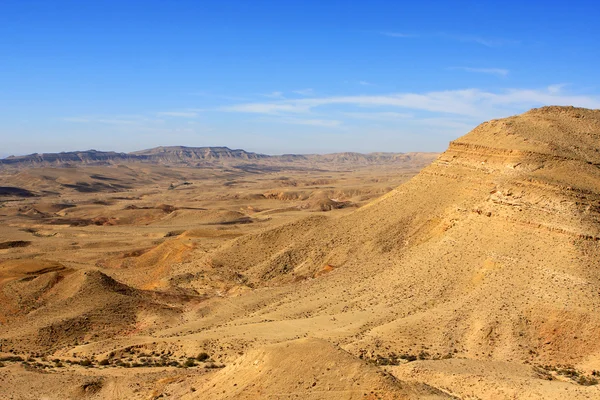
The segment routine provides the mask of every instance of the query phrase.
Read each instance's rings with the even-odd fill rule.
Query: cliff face
[[[253,160],[265,158],[269,156],[238,150],[232,150],[226,147],[162,147],[130,153],[103,152],[94,150],[71,152],[36,154],[0,159],[0,165],[25,166],[57,166],[74,164],[75,165],[91,165],[114,164],[130,162],[143,162],[169,164],[185,164],[203,161],[240,160]]]
[[[318,166],[318,164],[326,164],[332,166],[354,165],[352,166],[413,163],[417,168],[426,165],[436,157],[437,153],[372,153],[368,154],[354,153],[337,153],[321,155],[316,154],[302,155],[289,154],[278,156],[274,156],[245,151],[240,149],[233,150],[226,147],[195,147],[172,146],[161,147],[128,153],[105,152],[93,150],[72,152],[34,154],[0,159],[0,167],[53,167],[87,165],[107,165],[129,163],[145,163],[167,165],[204,166],[240,163],[240,164],[259,163],[270,165]]]
[[[198,161],[242,160],[256,160],[268,158],[270,156],[245,151],[240,149],[232,150],[226,147],[194,147],[174,146],[172,147],[161,147],[130,153],[130,155],[136,157],[140,160],[166,164],[173,163],[186,163]]]
[[[0,166],[21,166],[25,167],[53,165],[84,164],[104,164],[129,161],[132,157],[125,153],[107,152],[92,150],[86,151],[67,152],[55,153],[47,153],[41,154],[35,153],[30,155],[20,156],[11,156],[0,160]]]

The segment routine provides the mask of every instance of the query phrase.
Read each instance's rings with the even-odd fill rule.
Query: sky
[[[163,145],[224,146],[269,154],[394,151],[442,151],[453,141],[485,120],[513,115],[544,105],[571,105],[600,109],[600,24],[600,4],[594,1],[420,1],[254,0],[250,1],[124,0],[83,1],[79,0],[0,0],[0,156],[93,149],[131,151]]]

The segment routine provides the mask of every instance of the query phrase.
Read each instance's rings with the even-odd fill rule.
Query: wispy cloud
[[[508,75],[509,74],[509,70],[501,68],[483,68],[461,67],[451,67],[448,69],[456,70],[460,70],[468,72],[488,74],[500,76],[504,77]]]
[[[512,112],[519,112],[532,107],[544,105],[572,105],[590,108],[600,108],[600,98],[592,96],[572,95],[564,94],[553,85],[544,89],[510,89],[497,92],[486,91],[479,89],[471,89],[417,93],[399,93],[383,95],[370,95],[319,97],[287,100],[269,103],[248,103],[220,108],[220,111],[267,114],[309,113],[316,108],[333,105],[340,105],[375,108],[380,107],[425,111],[429,112],[470,116],[475,118],[496,117]]]
[[[401,38],[408,38],[417,37],[417,35],[413,34],[397,32],[385,31],[384,32],[380,32],[381,35],[392,37]]]
[[[414,114],[410,113],[388,112],[342,112],[341,114],[346,117],[356,119],[363,119],[370,120],[385,121],[405,119],[413,118]]]
[[[305,88],[307,89],[302,89],[293,91],[293,93],[294,93],[305,96],[313,95],[314,94],[314,90],[311,88]]]
[[[222,107],[217,111],[251,113],[266,114],[293,113],[300,113],[309,111],[310,106],[307,105],[297,104],[287,101],[288,102],[268,103],[248,103]]]
[[[277,121],[288,124],[300,125],[304,125],[333,128],[334,127],[338,127],[342,125],[342,121],[337,120],[319,119],[314,119],[308,118],[310,119],[296,118],[282,118]]]
[[[117,116],[90,116],[68,117],[61,118],[64,122],[85,123],[95,123],[117,125],[141,125],[147,123],[161,123],[165,121],[161,119],[153,118],[140,115],[119,115]]]
[[[365,86],[369,86],[373,85],[373,84],[367,81],[362,80],[357,83],[360,85]]]
[[[499,38],[494,38],[484,37],[475,35],[471,35],[451,34],[443,33],[438,36],[452,40],[463,42],[479,44],[488,47],[499,47],[509,45],[515,45],[520,43],[519,41],[507,39]]]
[[[568,86],[568,84],[563,83],[561,84],[556,84],[548,86],[548,91],[553,94],[558,94],[562,91],[564,87]]]
[[[262,96],[270,98],[279,99],[283,99],[285,98],[282,92],[278,91],[273,91],[273,92],[266,94],[262,94]]]
[[[157,115],[160,116],[174,117],[189,118],[196,118],[198,115],[198,113],[193,111],[170,111],[166,112],[158,112]]]
[[[384,36],[399,38],[414,38],[418,37],[423,38],[439,38],[452,40],[462,42],[473,43],[488,47],[497,47],[509,45],[515,45],[520,43],[520,41],[501,38],[493,38],[476,35],[455,34],[447,33],[426,33],[418,35],[404,32],[386,31],[381,31],[380,34]]]
[[[204,91],[196,91],[198,92],[193,92],[187,93],[188,95],[208,98],[215,99],[219,99],[233,101],[249,101],[250,99],[249,97],[235,96],[216,94]]]

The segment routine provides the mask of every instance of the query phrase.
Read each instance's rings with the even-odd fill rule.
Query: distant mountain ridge
[[[336,153],[322,155],[316,154],[297,154],[269,155],[251,152],[240,149],[231,149],[223,146],[213,147],[163,146],[149,149],[127,153],[120,152],[91,150],[54,153],[37,153],[21,156],[11,156],[0,160],[0,166],[26,167],[92,165],[105,165],[135,162],[158,164],[196,166],[239,162],[243,163],[264,161],[277,164],[286,163],[323,163],[368,165],[375,164],[401,163],[422,160],[427,163],[434,159],[437,153],[372,153],[366,154],[350,152]]]

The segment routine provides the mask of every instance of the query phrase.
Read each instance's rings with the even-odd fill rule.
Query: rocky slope
[[[451,354],[476,359],[593,366],[600,369],[600,344],[597,333],[600,329],[600,271],[597,261],[600,257],[600,111],[560,107],[544,107],[515,117],[487,122],[452,143],[447,151],[415,178],[381,198],[340,219],[312,218],[257,235],[241,237],[211,256],[210,264],[242,275],[256,287],[305,280],[303,290],[289,295],[284,303],[264,312],[275,320],[291,312],[292,304],[312,304],[311,308],[301,307],[310,318],[334,317],[339,322],[323,325],[322,330],[339,332],[349,312],[358,313],[363,323],[359,338],[346,337],[347,348],[376,354],[382,351],[423,351],[440,356]]]

